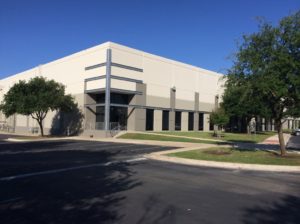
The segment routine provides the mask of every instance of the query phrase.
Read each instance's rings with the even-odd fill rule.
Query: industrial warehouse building
[[[218,73],[175,61],[110,42],[105,43],[34,68],[6,78],[0,81],[0,101],[13,84],[21,80],[28,80],[36,76],[42,76],[64,84],[66,88],[66,93],[72,94],[78,103],[79,109],[75,114],[64,114],[57,111],[50,112],[44,120],[45,133],[81,134],[90,136],[101,137],[110,135],[112,130],[156,131],[179,130],[183,131],[194,130],[201,130],[205,131],[212,130],[209,120],[209,113],[218,106],[219,97],[223,94],[224,75]],[[24,134],[38,132],[38,126],[35,120],[28,116],[17,115],[6,118],[0,113],[1,130]]]
[[[215,107],[218,102],[218,96],[222,94],[222,75],[217,73],[168,59],[110,42],[102,44],[88,49],[3,79],[0,82],[1,89],[0,100],[13,84],[21,80],[28,80],[36,76],[42,76],[64,84],[67,92],[74,96],[83,114],[82,127],[83,134],[102,135],[103,130],[110,130],[123,129],[139,131],[152,130],[158,131],[165,130],[202,130],[206,131],[210,130],[209,119],[209,114]],[[37,129],[38,125],[31,117],[16,115],[7,119],[2,115],[0,119],[4,125],[12,131],[18,133],[32,132]],[[65,116],[59,116],[56,111],[48,114],[44,121],[45,133],[49,132],[54,129],[66,129],[63,121],[59,121],[59,117],[63,120]]]

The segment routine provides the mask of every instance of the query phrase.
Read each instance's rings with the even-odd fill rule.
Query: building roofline
[[[182,66],[189,69],[199,72],[207,73],[211,75],[221,76],[225,75],[224,74],[209,70],[196,66],[186,63],[178,61],[161,56],[150,53],[137,49],[120,44],[110,41],[105,41],[107,42],[76,52],[71,54],[54,60],[47,63],[38,65],[15,74],[10,75],[0,80],[1,81],[3,81],[17,75],[19,75],[25,72],[36,69],[41,66],[47,66],[52,65],[57,63],[61,63],[66,60],[73,59],[80,56],[91,53],[98,50],[108,48],[114,48],[129,52],[138,55],[145,57],[148,57],[154,59],[172,64],[178,66]]]
[[[169,63],[175,65],[179,66],[183,66],[189,69],[191,69],[197,71],[203,72],[219,76],[223,76],[224,74],[210,70],[202,68],[197,66],[182,62],[172,59],[167,58],[165,57],[150,53],[134,48],[130,47],[120,44],[114,42],[108,41],[109,42],[105,42],[109,45],[110,48],[118,48],[122,50],[130,52],[140,56],[148,57],[153,58],[157,60]]]

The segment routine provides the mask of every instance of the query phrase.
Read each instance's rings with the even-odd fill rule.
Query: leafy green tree
[[[49,111],[59,110],[68,112],[72,110],[76,105],[72,96],[65,94],[65,88],[62,84],[58,83],[53,80],[48,80],[43,77],[36,77],[31,79],[27,82],[24,81],[20,81],[12,86],[9,90],[4,96],[4,99],[0,106],[0,110],[3,112],[6,117],[8,117],[14,114],[19,114],[29,116],[36,120],[40,128],[41,135],[44,136],[43,125],[43,121]]]
[[[218,108],[217,110],[213,111],[212,112],[210,115],[210,122],[214,125],[216,125],[218,130],[227,124],[228,124],[229,120],[229,117],[225,112],[223,108]],[[217,133],[214,134],[218,135]],[[215,131],[216,133],[216,130]]]
[[[300,115],[300,11],[282,19],[277,27],[267,23],[262,23],[259,27],[259,31],[250,35],[243,37],[243,42],[240,46],[236,56],[236,60],[227,77],[226,88],[224,95],[224,106],[225,110],[232,114],[255,115],[270,117],[274,119],[279,138],[281,155],[285,155],[286,151],[283,135],[282,125],[286,118],[290,116],[295,117]]]

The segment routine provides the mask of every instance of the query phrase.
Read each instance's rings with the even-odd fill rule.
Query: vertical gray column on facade
[[[87,129],[88,123],[87,114],[88,116],[87,108],[88,107],[84,106],[84,129]],[[83,96],[84,100],[83,105],[86,105],[87,103],[87,98],[86,100],[87,96],[86,91],[87,87],[87,83],[85,79],[84,84],[84,93],[83,91],[84,97]]]
[[[105,97],[105,116],[104,120],[105,124],[105,130],[109,130],[110,128],[110,97],[111,79],[111,49],[107,49],[107,53],[106,58],[107,56],[106,63],[106,80]]]
[[[272,119],[268,118],[267,120],[266,118],[267,131],[272,131]]]
[[[219,107],[219,95],[216,95],[215,98],[215,102],[214,111],[217,111]],[[218,125],[214,125],[214,131],[218,131]],[[210,124],[210,121],[209,122]]]
[[[194,131],[200,130],[199,129],[199,93],[197,92],[195,92],[194,107],[194,123],[193,127]]]
[[[213,109],[217,110],[219,107],[219,95],[216,95],[215,98],[215,108]]]
[[[266,119],[265,118],[261,118],[261,131],[265,131],[266,129],[265,125]]]
[[[146,109],[142,108],[129,107],[128,110],[127,124],[127,128],[128,130],[145,131],[146,129]],[[146,84],[142,83],[136,83],[136,91],[143,93],[140,95],[134,95],[132,99],[129,104],[130,105],[146,106]]]
[[[293,117],[292,124],[292,129],[295,129],[295,119]]]
[[[261,118],[262,117],[258,116],[256,118],[256,131],[262,131],[262,127],[261,122],[262,124],[261,119]]]
[[[175,116],[176,100],[176,90],[172,88],[170,90],[170,107],[171,109],[169,115],[169,129],[170,131],[174,131],[175,129]]]

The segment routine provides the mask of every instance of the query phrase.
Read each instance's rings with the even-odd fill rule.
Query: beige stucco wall
[[[111,79],[111,88],[126,90],[132,91],[136,91],[136,84],[132,82],[125,81],[123,80]]]
[[[77,95],[83,95],[84,89],[84,79],[101,75],[105,75],[105,67],[103,67],[91,70],[85,71],[85,67],[105,62],[106,60],[106,50],[110,44],[106,43],[101,45],[100,45],[71,55],[37,67],[28,70],[1,80],[0,83],[3,89],[0,94],[0,100],[3,101],[3,95],[8,91],[11,86],[21,80],[28,80],[37,76],[42,76],[48,79],[53,79],[58,82],[63,83],[66,87],[66,93],[74,96],[81,110],[83,107],[83,96],[78,98]],[[16,115],[16,126],[21,127],[27,127],[23,130],[29,130],[33,127],[37,127],[36,122],[30,117],[27,125],[27,116]],[[53,117],[57,112],[49,112],[44,121],[44,125],[45,129],[51,129]],[[98,86],[91,82],[89,88],[91,89]]]
[[[147,53],[134,49],[113,43],[111,43],[110,46],[112,50],[112,61],[116,63],[123,64],[143,69],[143,73],[119,68],[112,68],[112,74],[138,79],[142,80],[147,86],[147,106],[160,107],[171,107],[161,98],[170,99],[170,88],[175,87],[176,89],[176,109],[183,109],[194,110],[195,91],[199,93],[199,104],[203,106],[200,110],[210,112],[214,105],[216,95],[222,95],[223,91],[221,87],[223,83],[221,74],[182,63]]]
[[[101,80],[96,80],[88,81],[86,84],[86,90],[91,90],[105,88],[106,84],[106,80],[104,79],[99,79]]]

